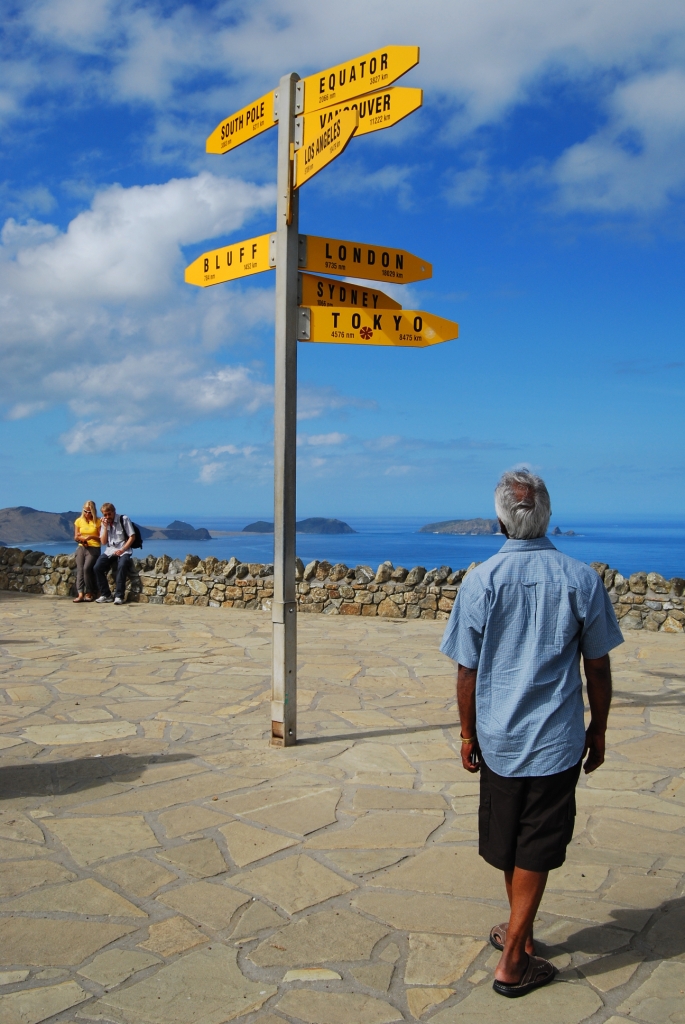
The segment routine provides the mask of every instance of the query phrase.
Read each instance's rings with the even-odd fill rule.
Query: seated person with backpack
[[[96,603],[113,603],[120,605],[125,602],[126,579],[130,568],[131,556],[130,549],[136,545],[137,535],[131,520],[126,515],[117,515],[114,505],[110,503],[105,503],[101,506],[102,522],[100,539],[102,546],[102,551],[95,565],[94,570],[100,594]],[[112,597],[107,577],[108,571],[114,571],[116,579],[115,598]]]

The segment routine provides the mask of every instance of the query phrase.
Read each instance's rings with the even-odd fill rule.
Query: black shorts
[[[496,774],[482,761],[480,775],[479,837],[479,853],[490,865],[507,872],[515,867],[542,872],[560,867],[565,861],[567,844],[572,839],[576,810],[575,791],[581,767],[580,760],[577,765],[554,775],[526,777],[504,777]]]

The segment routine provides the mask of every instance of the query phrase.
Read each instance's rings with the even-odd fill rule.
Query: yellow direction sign
[[[223,120],[206,140],[206,153],[221,154],[228,152],[266,130],[274,126],[277,121],[274,109],[274,95],[272,91]]]
[[[359,123],[354,137],[393,126],[422,106],[423,90],[418,88],[391,87],[374,94],[353,99],[339,106],[335,106],[316,112],[321,128],[325,127],[329,119],[336,115],[339,110],[356,109],[359,115]]]
[[[401,347],[424,347],[455,339],[458,335],[458,324],[426,312],[412,310],[375,312],[364,310],[355,311],[347,307],[312,307],[308,310],[303,307],[300,311],[298,340],[319,343],[355,344]]]
[[[401,304],[379,290],[308,274],[300,274],[298,304],[305,307],[320,306],[344,306],[374,309],[402,309]]]
[[[398,283],[410,283],[430,279],[432,275],[432,264],[404,250],[316,236],[301,236],[300,269],[325,274]]]
[[[387,87],[419,63],[419,46],[388,46],[374,51],[352,60],[305,78],[300,86],[304,91],[302,111],[306,113]]]
[[[306,182],[342,153],[357,128],[358,114],[356,110],[336,111],[330,119],[326,118],[325,126],[320,126],[318,114],[300,118],[302,136],[297,140],[301,147],[295,151],[293,188],[298,188]]]
[[[270,258],[271,249],[269,233],[204,253],[185,269],[185,283],[206,287],[269,270],[275,268],[275,261]]]

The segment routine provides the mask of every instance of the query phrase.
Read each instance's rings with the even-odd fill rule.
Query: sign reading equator
[[[430,279],[432,275],[432,264],[404,250],[337,239],[309,235],[299,237],[306,240],[306,253],[300,258],[300,269],[316,273],[398,283],[411,283]]]
[[[274,92],[271,91],[223,120],[214,130],[206,140],[206,152],[220,155],[230,151],[242,144],[272,127],[277,123],[274,107]]]
[[[306,113],[339,103],[388,86],[419,63],[419,46],[389,46],[368,53],[351,61],[340,64],[303,79],[304,99],[303,112]]]
[[[370,310],[354,310],[348,307],[303,307],[300,311],[298,340],[319,343],[354,344],[400,347],[426,347],[458,338],[458,324],[426,312],[414,310],[384,310],[377,312]]]

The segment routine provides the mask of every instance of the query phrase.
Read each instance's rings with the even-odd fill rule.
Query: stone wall
[[[384,562],[375,570],[362,564],[352,568],[340,563],[314,561],[305,566],[298,558],[296,574],[299,612],[375,616],[397,619],[447,619],[463,578],[476,564],[454,571],[448,565],[428,571],[420,565],[409,570]],[[128,586],[129,602],[270,610],[273,593],[273,565],[241,562],[233,557],[228,562],[188,555],[183,562],[165,556],[134,559]],[[685,620],[685,580],[678,578],[667,580],[656,573],[638,572],[626,578],[604,563],[591,563],[604,582],[623,628],[682,633]],[[0,547],[0,590],[67,596],[75,594],[75,563],[73,555],[47,556],[42,552]]]

